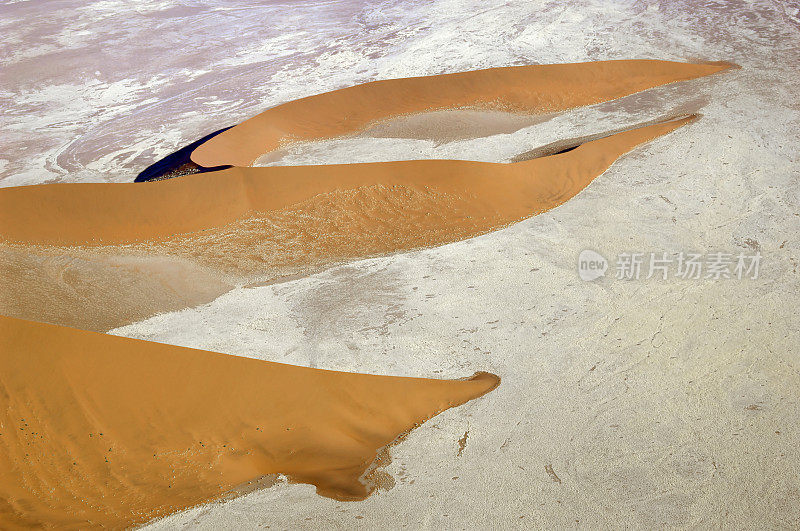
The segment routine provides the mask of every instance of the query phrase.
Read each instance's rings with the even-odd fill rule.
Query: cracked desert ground
[[[490,393],[436,415],[391,448],[386,478],[376,492],[362,501],[339,501],[316,494],[314,486],[278,478],[275,485],[182,511],[149,523],[147,529],[516,528],[745,528],[798,529],[800,520],[800,7],[790,1],[544,1],[230,2],[221,0],[65,1],[16,0],[0,4],[1,188],[54,183],[129,183],[148,165],[206,134],[237,123],[284,102],[366,82],[510,66],[629,59],[731,62],[740,68],[572,110],[505,132],[472,138],[346,138],[295,145],[267,164],[330,164],[437,158],[503,162],[539,146],[624,128],[675,113],[698,113],[698,120],[631,150],[565,204],[497,231],[450,244],[350,262],[276,282],[240,285],[205,304],[163,313],[109,331],[115,335],[307,367],[381,375],[458,379],[483,370],[500,376],[502,383]],[[761,253],[758,278],[616,278],[613,263],[605,277],[589,282],[578,275],[578,255],[589,248],[612,260],[622,253]]]

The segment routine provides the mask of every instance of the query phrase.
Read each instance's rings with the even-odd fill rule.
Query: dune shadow
[[[229,126],[213,132],[192,143],[185,146],[150,165],[137,175],[134,182],[146,182],[163,180],[186,175],[220,170],[230,168],[230,165],[223,165],[211,167],[204,167],[193,162],[190,158],[191,153],[198,147],[207,141],[235,126]]]

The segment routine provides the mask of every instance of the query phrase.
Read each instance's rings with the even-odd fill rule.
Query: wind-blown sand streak
[[[378,451],[432,416],[493,390],[500,379],[484,372],[464,380],[440,380],[353,374],[298,367],[0,317],[0,525],[7,526],[55,525],[60,527],[127,526],[216,498],[240,485],[268,474],[285,474],[297,481],[316,485],[319,494],[344,500],[365,498],[375,487],[365,476]]]
[[[132,255],[117,248],[93,249],[22,245],[13,246],[0,244],[0,314],[98,331],[107,331],[122,322],[136,322],[144,316],[196,306],[209,302],[233,288],[233,284],[225,281],[215,272],[184,258],[149,254]]]

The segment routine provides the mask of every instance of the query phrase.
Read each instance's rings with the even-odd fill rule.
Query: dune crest
[[[493,390],[500,379],[484,372],[464,380],[442,380],[364,375],[298,367],[0,317],[0,521],[3,525],[128,526],[221,496],[235,487],[268,474],[285,474],[296,481],[314,484],[320,494],[342,500],[363,499],[375,488],[362,480],[381,449],[432,416]]]

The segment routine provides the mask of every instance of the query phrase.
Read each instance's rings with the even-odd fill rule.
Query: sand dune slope
[[[144,184],[56,184],[0,189],[0,238],[9,243],[97,246],[103,244],[122,244],[145,240],[159,241],[179,235],[207,230],[262,213],[275,212],[346,191],[375,186],[387,186],[386,196],[401,188],[421,193],[425,191],[456,197],[464,206],[464,216],[450,223],[466,223],[466,217],[492,217],[506,223],[555,207],[576,194],[619,157],[636,146],[691,122],[696,116],[687,116],[614,134],[588,142],[567,153],[509,164],[463,161],[429,160],[314,166],[292,166],[257,168],[236,168]],[[353,211],[353,216],[370,217],[368,212]]]
[[[482,372],[467,380],[455,381],[376,376],[318,370],[260,361],[0,317],[0,521],[5,526],[51,525],[77,527],[92,525],[123,527],[218,497],[238,485],[267,474],[284,473],[296,480],[316,485],[320,494],[341,499],[363,499],[374,487],[364,476],[380,449],[435,414],[488,392],[498,384],[499,378]]]

